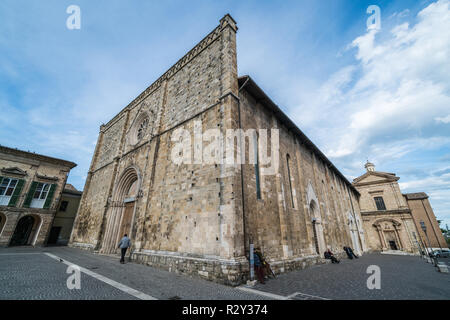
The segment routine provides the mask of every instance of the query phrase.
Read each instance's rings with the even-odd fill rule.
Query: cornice
[[[365,211],[367,212],[361,211],[361,215],[364,216],[369,216],[378,215],[382,216],[383,215],[400,214],[411,213],[410,209],[397,209],[395,210],[374,211]]]
[[[22,157],[23,158],[28,159],[36,164],[39,164],[36,161],[44,162],[61,166],[65,166],[71,169],[77,166],[76,164],[70,161],[64,160],[43,155],[39,154],[11,148],[4,146],[0,146],[0,155],[2,154],[12,156]]]

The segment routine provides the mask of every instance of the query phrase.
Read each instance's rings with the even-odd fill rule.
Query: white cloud
[[[437,122],[441,122],[445,124],[449,124],[450,122],[450,114],[444,117],[439,117],[435,118],[436,123]]]
[[[406,172],[418,172],[402,176],[402,187],[404,192],[423,191],[439,198],[430,200],[435,204],[435,212],[450,221],[450,203],[442,198],[442,194],[450,196],[445,190],[450,189],[450,175],[429,175],[423,179],[423,173],[419,174],[419,169],[426,173],[435,163],[422,166],[423,159],[415,158],[420,154],[438,160],[443,156],[438,152],[450,149],[450,140],[448,128],[444,126],[436,126],[436,123],[450,123],[450,48],[450,0],[440,0],[430,4],[418,13],[416,17],[411,17],[410,11],[406,10],[394,16],[404,18],[408,15],[408,22],[401,21],[389,29],[370,30],[353,40],[347,47],[347,54],[354,54],[352,63],[345,66],[336,72],[309,94],[299,97],[302,101],[292,114],[294,119],[307,132],[313,133],[313,139],[342,171],[350,177],[361,175],[363,162],[369,158],[382,168],[384,163],[407,164],[402,169]],[[386,170],[394,170],[387,166]]]

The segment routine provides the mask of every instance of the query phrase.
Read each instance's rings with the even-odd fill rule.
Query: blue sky
[[[429,1],[285,1],[74,1],[53,0],[40,1],[2,0],[0,4],[0,144],[74,161],[79,165],[70,174],[69,182],[82,190],[95,145],[100,124],[105,123],[124,107],[216,26],[224,13],[230,13],[238,24],[238,69],[240,75],[249,74],[321,149],[350,180],[363,174],[365,160],[370,159],[379,171],[395,172],[399,177],[403,192],[426,191],[431,197],[431,203],[439,219],[450,225],[450,13],[449,0]],[[66,8],[73,3],[81,8],[81,30],[66,29]],[[370,4],[381,7],[381,31],[367,30],[366,21],[369,16],[365,11]]]

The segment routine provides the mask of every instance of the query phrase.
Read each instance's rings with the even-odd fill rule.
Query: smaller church
[[[398,183],[399,177],[392,173],[376,171],[374,164],[368,161],[365,166],[367,172],[361,176],[353,180],[353,185],[361,194],[359,201],[367,243],[371,250],[378,251],[400,251],[417,254],[432,249],[448,248],[446,242],[442,234],[427,195],[425,192],[402,194]],[[422,228],[423,224],[426,228],[426,234]]]

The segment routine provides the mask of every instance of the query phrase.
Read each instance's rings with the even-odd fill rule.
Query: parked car
[[[450,250],[433,250],[430,255],[437,258],[449,258],[450,256]]]

